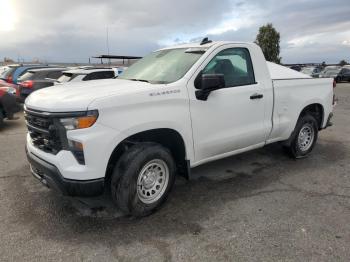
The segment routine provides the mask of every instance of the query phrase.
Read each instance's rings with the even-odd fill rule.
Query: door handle
[[[256,93],[252,95],[251,94],[250,99],[254,100],[252,99],[259,99],[263,98],[263,94],[260,94]]]

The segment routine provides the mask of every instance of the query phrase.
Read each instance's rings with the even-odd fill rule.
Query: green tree
[[[340,66],[343,66],[348,64],[345,60],[341,60],[339,63]]]
[[[275,29],[271,23],[267,23],[269,24],[262,26],[259,28],[259,32],[256,38],[255,43],[260,46],[264,54],[267,61],[270,61],[278,64],[281,62],[280,51],[280,33]]]

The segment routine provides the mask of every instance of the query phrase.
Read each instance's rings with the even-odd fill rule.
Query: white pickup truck
[[[24,104],[28,129],[26,151],[33,175],[44,184],[69,196],[94,196],[108,191],[118,207],[127,214],[135,216],[145,216],[158,208],[166,199],[177,175],[190,177],[190,168],[212,161],[265,146],[271,143],[282,141],[293,157],[299,158],[310,154],[316,142],[318,131],[329,126],[333,107],[333,79],[313,79],[306,75],[266,61],[260,47],[251,43],[229,42],[211,42],[206,39],[201,42],[166,48],[153,52],[130,67],[117,79],[91,81],[42,89],[29,96]]]

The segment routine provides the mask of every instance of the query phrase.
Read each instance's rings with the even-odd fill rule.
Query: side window
[[[345,71],[343,73],[347,75],[349,75],[350,73],[350,69],[344,68],[343,70]]]
[[[57,79],[62,75],[62,71],[51,71],[53,72],[49,72],[47,78],[56,79]]]
[[[230,87],[246,85],[255,84],[255,79],[254,72],[250,55],[248,49],[244,48],[232,48],[221,51],[217,54],[208,64],[203,70],[203,74],[223,74],[224,76],[226,87]]]
[[[113,78],[114,76],[114,72],[110,71],[103,71],[101,72],[95,72],[88,75],[83,79],[83,81],[92,80],[102,79]]]
[[[87,74],[87,75],[83,77],[82,81],[87,81],[95,79],[93,78],[92,78],[94,73],[89,73],[91,74]]]
[[[101,75],[101,79],[106,79],[113,78],[114,76],[114,72],[112,71],[103,71],[105,72],[100,72],[102,73]]]
[[[100,79],[98,73],[100,72],[95,72],[91,73],[87,75],[83,78],[83,81],[87,81],[92,80]]]
[[[46,72],[44,71],[38,71],[36,72],[35,72],[31,79],[32,80],[41,80],[45,78],[46,78]]]

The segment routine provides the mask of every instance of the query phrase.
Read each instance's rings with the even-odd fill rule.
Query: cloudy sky
[[[108,26],[110,53],[118,55],[144,55],[153,50],[163,46],[186,42],[195,41],[207,36],[214,40],[254,41],[259,27],[271,21],[281,34],[281,50],[282,62],[287,63],[310,62],[338,62],[342,59],[350,60],[350,0],[266,0],[262,1],[258,0],[154,0],[29,0],[0,0],[0,61],[4,56],[29,61],[36,58],[52,62],[87,62],[89,56],[107,53],[106,32]]]

